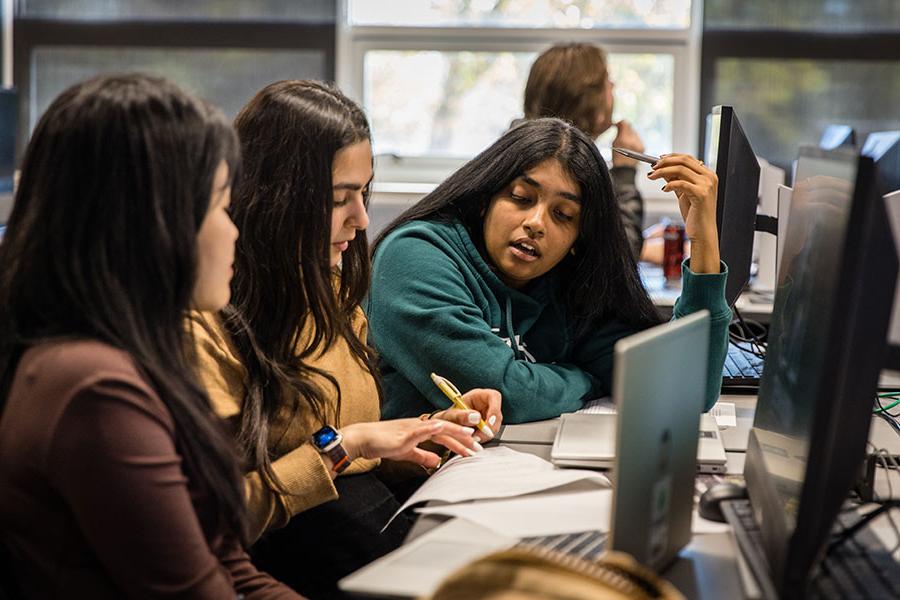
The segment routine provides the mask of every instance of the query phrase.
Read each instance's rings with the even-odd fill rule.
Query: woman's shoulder
[[[237,368],[242,368],[242,364],[235,354],[229,341],[228,336],[217,313],[201,311],[190,311],[187,321],[197,358],[201,363],[209,361],[228,364]]]
[[[140,373],[132,355],[126,351],[99,340],[87,339],[62,339],[46,341],[30,348],[23,356],[18,368],[26,380],[52,388],[76,388],[98,380],[117,380],[142,389],[153,395],[152,388]]]
[[[459,244],[460,238],[460,229],[464,229],[458,221],[415,220],[403,224],[389,234],[378,246],[376,254],[389,249],[396,251],[401,250],[410,244],[424,243],[442,247],[449,243],[454,244]]]
[[[134,357],[128,352],[101,341],[88,339],[47,340],[29,348],[20,360],[8,399],[7,408],[12,417],[21,421],[26,429],[28,424],[53,428],[53,424],[77,400],[79,406],[87,406],[86,402],[105,411],[114,405],[127,405],[164,423],[167,428],[172,428],[171,416],[153,386],[141,372]],[[40,412],[29,417],[27,413],[34,413],[33,408],[38,403],[43,407]],[[101,404],[92,403],[97,397],[104,399]]]

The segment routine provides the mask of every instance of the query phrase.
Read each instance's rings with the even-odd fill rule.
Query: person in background
[[[594,140],[611,127],[617,127],[613,146],[644,153],[643,141],[627,120],[612,121],[614,102],[614,84],[609,75],[606,54],[600,47],[587,43],[568,43],[553,46],[538,56],[530,70],[524,93],[524,119],[554,117],[570,122]],[[635,183],[637,161],[613,152],[612,167],[609,171],[628,242],[636,258],[642,257],[643,240],[644,203]]]
[[[183,322],[190,307],[216,311],[228,302],[236,230],[227,213],[239,155],[236,135],[221,113],[162,79],[139,75],[103,76],[71,87],[54,100],[39,121],[25,153],[14,206],[0,250],[0,532],[8,565],[15,576],[15,598],[300,598],[295,592],[255,569],[243,548],[245,508],[236,454],[195,375]]]
[[[368,224],[366,209],[373,163],[368,122],[358,106],[333,87],[316,81],[281,81],[263,88],[241,111],[234,122],[242,144],[244,171],[234,194],[233,215],[243,234],[238,241],[231,308],[221,313],[196,313],[194,319],[201,375],[218,414],[229,422],[245,460],[252,538],[262,537],[251,550],[257,564],[310,597],[337,598],[336,580],[402,544],[412,520],[403,514],[382,534],[381,530],[400,505],[392,490],[380,478],[379,459],[388,458],[434,468],[440,456],[417,445],[430,439],[462,455],[481,449],[471,429],[482,417],[498,428],[502,420],[498,392],[475,389],[464,396],[472,410],[428,410],[424,417],[380,421],[379,389],[373,352],[367,344],[367,321],[359,305],[368,289],[370,265],[365,230]],[[340,431],[347,460],[338,460],[311,441],[322,429]],[[427,473],[414,465],[418,476]]]
[[[607,167],[593,141],[576,127],[557,119],[535,119],[516,126],[386,227],[374,244],[373,275],[367,307],[372,341],[379,353],[385,385],[384,415],[390,418],[416,414],[441,405],[441,397],[428,378],[428,372],[437,370],[463,388],[479,383],[502,392],[504,420],[515,423],[546,419],[581,408],[585,401],[610,394],[615,341],[655,324],[660,320],[640,280],[619,213]],[[706,411],[719,395],[731,313],[723,295],[728,271],[719,259],[716,224],[716,175],[691,156],[675,154],[661,157],[648,177],[666,181],[664,190],[676,193],[694,253],[682,264],[682,293],[674,309],[674,319],[706,308],[711,315]]]

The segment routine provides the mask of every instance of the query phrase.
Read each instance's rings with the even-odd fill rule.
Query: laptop
[[[517,544],[546,546],[549,539],[555,547],[583,556],[595,556],[605,547],[627,552],[646,565],[660,570],[673,560],[680,549],[690,540],[700,411],[705,397],[706,369],[710,314],[705,310],[620,340],[615,347],[613,398],[618,406],[619,432],[629,432],[615,440],[619,459],[613,470],[615,484],[608,545],[606,532],[595,531],[520,540],[497,533],[486,535],[484,529],[462,519],[449,520],[338,582],[344,592],[406,598],[428,596],[445,576],[472,559]],[[662,381],[679,382],[670,390]],[[653,364],[653,377],[648,377],[648,364]]]
[[[588,414],[572,413],[562,415],[557,433],[551,451],[551,461],[558,466],[581,468],[610,469],[614,467],[616,455],[616,435],[618,418],[616,414]],[[703,473],[725,473],[727,459],[725,449],[715,419],[712,415],[705,413],[701,415],[697,454],[697,471]]]

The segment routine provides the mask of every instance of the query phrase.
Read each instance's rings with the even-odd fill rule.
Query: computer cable
[[[876,403],[880,406],[872,411],[876,414],[881,413],[886,413],[893,417],[899,416],[889,412],[890,409],[900,404],[900,392],[894,392],[892,393],[880,393],[876,395]],[[885,399],[894,400],[885,406],[881,403]]]
[[[887,392],[885,393],[880,393],[876,394],[875,402],[879,408],[874,410],[875,413],[884,412],[895,418],[900,418],[900,413],[896,412],[891,412],[890,409],[894,407],[893,403],[887,406],[883,404],[884,401],[900,399],[900,392]]]
[[[888,499],[893,499],[894,496],[893,487],[889,471],[894,470],[900,472],[900,465],[891,452],[884,448],[875,449],[874,455],[879,465],[885,469],[888,492]],[[889,554],[893,555],[900,547],[900,529],[894,519],[893,512],[888,511],[887,516],[888,521],[895,535],[897,542]],[[873,486],[873,494],[877,502],[883,502],[879,497]]]
[[[766,342],[760,339],[760,336],[766,337],[766,331],[764,326],[758,322],[743,318],[737,306],[733,306],[733,311],[738,320],[737,324],[731,323],[736,326],[737,332],[730,325],[729,330],[730,337],[734,340],[748,344],[751,348],[741,348],[744,350],[760,358],[765,358],[766,348]],[[755,327],[758,331],[754,332]]]
[[[891,510],[895,508],[900,508],[900,500],[886,500],[878,505],[875,509],[867,513],[852,525],[844,529],[829,543],[826,551],[826,555],[830,554],[875,519],[885,513],[889,515]]]

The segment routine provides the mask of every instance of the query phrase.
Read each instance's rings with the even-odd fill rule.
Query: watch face
[[[329,426],[325,426],[313,434],[313,442],[317,448],[323,449],[337,438],[337,431]]]

